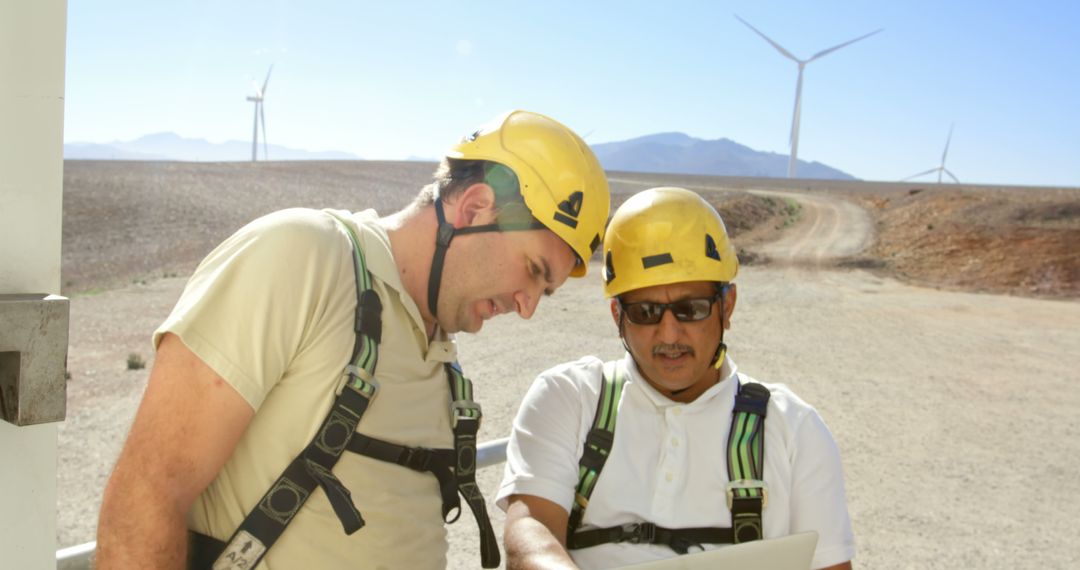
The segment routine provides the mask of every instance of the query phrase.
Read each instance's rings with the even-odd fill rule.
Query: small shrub
[[[145,368],[146,364],[142,357],[136,353],[129,353],[127,360],[127,370],[140,370]]]

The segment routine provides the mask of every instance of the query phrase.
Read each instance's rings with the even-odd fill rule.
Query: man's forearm
[[[507,570],[552,570],[577,569],[565,548],[544,524],[530,517],[522,517],[509,522],[505,533],[504,540],[507,553]]]

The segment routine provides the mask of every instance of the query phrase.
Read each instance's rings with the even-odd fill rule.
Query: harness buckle
[[[406,454],[402,464],[407,467],[416,471],[427,471],[433,454],[432,449],[420,447],[409,447],[405,449]]]
[[[730,512],[733,506],[735,497],[736,490],[759,490],[761,495],[762,505],[763,510],[767,507],[768,499],[768,490],[766,482],[762,480],[744,479],[729,482],[726,487],[727,506]],[[758,498],[753,496],[749,497],[739,497],[742,498]]]
[[[472,400],[460,399],[451,403],[451,426],[452,428],[457,426],[459,419],[476,419],[479,423],[479,420],[482,416],[480,404]]]
[[[621,525],[622,534],[617,542],[629,542],[633,544],[637,544],[641,543],[650,544],[654,543],[656,535],[656,528],[655,524],[646,522],[647,523],[632,523]]]
[[[369,400],[373,398],[379,389],[379,383],[366,369],[349,363],[345,368],[344,372],[348,379],[345,383],[345,387],[351,389]]]

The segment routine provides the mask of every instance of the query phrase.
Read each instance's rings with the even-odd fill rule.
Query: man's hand
[[[504,545],[506,549],[508,570],[548,570],[577,569],[565,548],[568,517],[567,511],[555,503],[545,499],[529,495],[513,495],[509,497],[504,535]]]
[[[105,490],[98,528],[96,567],[101,569],[132,568],[183,569],[186,565],[187,515],[196,498],[214,478],[231,454],[254,413],[247,401],[173,335],[167,333],[161,340],[145,393],[120,457]]]

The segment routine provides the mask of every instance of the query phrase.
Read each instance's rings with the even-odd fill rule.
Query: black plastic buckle
[[[617,542],[629,542],[633,544],[643,543],[648,544],[654,543],[656,534],[656,526],[652,523],[633,523],[631,524],[626,524],[622,526],[622,535]]]
[[[765,418],[767,412],[767,407],[770,395],[770,391],[762,385],[750,382],[740,386],[736,398],[734,410],[738,412],[745,412],[755,414]]]
[[[432,449],[419,447],[404,448],[406,453],[402,462],[402,465],[407,467],[416,471],[428,471],[433,453]]]
[[[455,233],[455,228],[453,224],[449,223],[443,223],[438,226],[436,243],[444,248],[449,246]]]
[[[381,343],[381,317],[382,305],[377,293],[372,289],[367,289],[361,293],[356,307],[355,324],[356,331],[366,335],[376,343]]]

